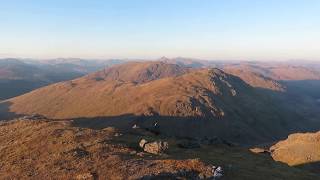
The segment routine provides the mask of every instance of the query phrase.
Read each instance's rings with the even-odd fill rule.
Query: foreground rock
[[[277,161],[285,163],[291,166],[295,166],[303,168],[316,173],[320,173],[319,169],[320,165],[320,131],[316,133],[297,133],[289,135],[287,139],[279,142],[274,145],[270,148],[272,158]]]
[[[167,151],[169,147],[169,146],[168,142],[159,141],[149,142],[148,142],[144,139],[142,139],[139,144],[140,147],[145,151],[152,154],[162,154],[166,152],[164,151]]]
[[[316,133],[297,133],[289,135],[287,139],[279,142],[270,148],[272,155],[273,159],[277,160],[278,161],[284,162],[292,166],[297,165],[320,161],[320,131]]]
[[[21,120],[44,120],[48,119],[44,116],[39,114],[30,114],[32,115],[28,115],[18,118]]]

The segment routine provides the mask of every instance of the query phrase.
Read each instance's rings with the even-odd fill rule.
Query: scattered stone
[[[268,149],[257,147],[253,148],[251,148],[250,151],[254,153],[261,153],[266,154],[270,154],[270,151]]]
[[[31,115],[27,115],[20,118],[18,119],[25,120],[44,120],[48,119],[44,116],[39,114],[33,114]]]
[[[158,122],[155,122],[153,126],[154,128],[158,128],[159,127]]]
[[[130,155],[134,155],[138,153],[136,151],[132,151],[131,150]]]
[[[235,89],[231,89],[230,91],[231,91],[232,96],[236,96],[237,94],[237,93]]]
[[[116,128],[112,127],[108,127],[104,128],[101,130],[106,131],[112,133],[116,133],[117,129],[116,131]]]
[[[138,125],[134,124],[132,127],[132,129],[139,129],[140,127]]]
[[[71,150],[73,156],[75,157],[82,158],[89,155],[89,152],[85,150],[80,148],[76,148],[76,149]]]
[[[148,142],[144,139],[143,139],[139,142],[139,146],[146,152],[153,154],[163,154],[169,147],[168,142],[160,141]]]
[[[115,133],[114,136],[117,137],[122,136],[122,134],[120,133]]]
[[[89,173],[80,174],[76,176],[76,179],[81,180],[94,180],[94,175],[92,173],[88,172]]]
[[[139,142],[139,146],[143,149],[144,149],[144,147],[147,142],[145,139],[143,139]]]
[[[155,142],[147,143],[144,145],[144,151],[148,152],[152,154],[163,154],[169,147],[168,143],[167,142],[159,141],[153,141]]]
[[[213,174],[213,179],[216,180],[220,179],[223,175],[223,171],[222,167],[218,166],[216,169],[214,165],[212,170]]]
[[[201,172],[198,176],[199,179],[205,179],[205,175],[202,173]]]

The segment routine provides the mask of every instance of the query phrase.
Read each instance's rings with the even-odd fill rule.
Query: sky
[[[104,0],[8,0],[0,2],[0,57],[47,58],[65,57],[92,58],[139,58],[143,59],[165,57],[189,57],[216,60],[284,60],[297,59],[320,60],[320,0]]]

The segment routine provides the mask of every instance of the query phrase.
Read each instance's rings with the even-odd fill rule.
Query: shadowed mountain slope
[[[223,68],[224,71],[235,76],[237,76],[250,85],[254,87],[262,88],[265,89],[269,89],[275,91],[283,91],[285,90],[285,86],[274,80],[270,78],[264,76],[245,67],[234,67],[230,66],[230,67],[227,66]]]

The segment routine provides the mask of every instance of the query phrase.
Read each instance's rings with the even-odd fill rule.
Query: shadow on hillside
[[[271,131],[267,134],[260,133],[259,129],[248,129],[248,125],[236,124],[227,120],[213,119],[208,119],[193,117],[158,116],[139,116],[131,114],[127,114],[123,115],[110,117],[78,118],[72,119],[72,125],[76,127],[98,129],[102,129],[108,127],[114,127],[124,132],[131,131],[132,127],[136,125],[144,129],[148,129],[169,137],[190,138],[195,139],[219,137],[219,138],[224,139],[237,144],[248,145],[253,145],[265,143],[276,142],[280,140],[286,139],[289,134],[299,132],[304,132],[311,131],[310,129],[306,130],[305,128],[285,129],[280,133],[276,132],[273,135]]]
[[[290,92],[302,93],[296,87],[305,88],[311,88],[314,96],[320,93],[320,81],[311,81],[295,81],[285,82],[291,86],[288,86],[288,92],[280,92],[259,88],[242,89],[254,94],[254,96],[245,96],[246,93],[240,93],[236,96],[228,99],[224,99],[219,101],[213,97],[217,104],[225,110],[226,119],[209,118],[205,119],[196,117],[161,116],[157,115],[151,116],[138,116],[131,114],[126,114],[112,117],[72,118],[74,126],[99,129],[111,126],[124,130],[131,129],[134,124],[147,128],[153,128],[154,124],[157,123],[157,130],[169,136],[178,136],[182,137],[186,136],[193,137],[218,136],[234,142],[239,142],[247,144],[258,144],[278,141],[284,139],[291,133],[317,131],[320,127],[320,121],[319,108],[309,101],[304,101],[304,96],[296,96]],[[23,116],[10,111],[11,102],[2,102],[0,105],[0,120],[10,119]],[[261,101],[254,101],[248,98],[256,98]],[[313,90],[319,88],[319,91]],[[239,88],[243,88],[241,85]],[[239,98],[238,100],[233,98]],[[311,90],[305,91],[310,92]]]
[[[269,91],[263,91],[272,97],[278,103],[294,112],[299,112],[301,117],[302,118],[317,124],[320,124],[320,113],[319,115],[320,107],[320,80],[293,80],[289,81],[282,81],[281,83],[285,85],[287,88],[285,92],[281,93]],[[259,90],[262,91],[264,90]]]
[[[306,170],[308,170],[308,171],[319,175],[320,173],[320,162],[318,161],[316,162],[312,162],[298,165],[294,166],[294,167]]]
[[[39,82],[30,80],[0,80],[0,100],[3,100],[11,98],[24,94],[41,87],[48,85],[48,83],[40,81]]]
[[[164,179],[168,180],[185,179],[199,179],[199,172],[195,171],[185,171],[181,172],[172,173],[168,172],[163,172],[156,175],[147,175],[140,178],[138,179],[141,180],[159,180]]]
[[[13,112],[10,111],[10,106],[13,104],[10,102],[0,102],[0,121],[4,120],[8,120],[16,118],[23,116],[25,115],[22,114],[17,114]]]
[[[130,130],[135,125],[145,129],[149,129],[154,131],[158,131],[165,135],[182,137],[186,136],[197,137],[203,137],[209,134],[213,136],[221,135],[221,134],[226,131],[222,130],[227,127],[228,123],[214,119],[211,120],[202,118],[192,117],[161,116],[156,115],[154,116],[139,116],[132,114],[123,114],[125,115],[106,117],[82,118],[70,119],[73,120],[73,126],[87,128],[98,129],[102,129],[108,127],[114,127],[123,131]],[[212,126],[215,124],[220,124],[218,125]],[[229,137],[230,135],[225,134]]]
[[[320,99],[320,80],[282,80],[284,81],[279,81],[283,86],[284,84],[285,90],[283,91],[278,91],[265,88],[264,88],[257,87],[253,88],[261,92],[266,93],[270,95],[274,95],[277,96],[282,95],[297,96],[301,97],[300,96],[306,97],[306,96],[314,98],[316,100]]]
[[[250,100],[245,103],[233,104],[237,108],[223,107],[226,111],[227,116],[225,119],[192,117],[162,116],[158,115],[150,116],[139,116],[132,114],[127,114],[116,116],[85,118],[77,118],[72,120],[74,126],[98,129],[112,126],[122,130],[127,130],[132,128],[135,124],[144,128],[153,128],[154,123],[157,123],[157,130],[167,136],[199,138],[216,136],[233,142],[248,145],[255,145],[267,143],[272,144],[281,140],[286,139],[289,134],[301,132],[312,132],[319,131],[320,127],[320,116],[317,109],[312,102],[304,101],[305,95],[298,97],[294,92],[299,93],[294,87],[288,86],[287,92],[274,91],[269,89],[257,88],[252,88],[258,93],[257,97],[264,101],[263,104],[268,107],[261,107],[261,102],[253,103]],[[309,82],[290,82],[302,86]],[[239,94],[238,98],[248,98]],[[245,99],[241,99],[237,102],[246,102]],[[240,106],[247,110],[248,111],[241,111],[243,110]],[[320,85],[320,80],[316,82]]]
[[[288,88],[288,94],[292,95],[293,96],[302,98],[300,97],[302,96],[307,98],[303,100],[306,101],[312,101],[318,105],[319,108],[320,106],[320,80],[301,80],[297,81],[284,81],[281,83],[285,84]]]
[[[298,101],[304,100],[302,99],[305,98],[309,98],[313,100],[313,102],[317,102],[317,100],[320,106],[320,80],[293,80],[287,81],[289,80],[285,81],[279,81],[281,84],[285,86],[285,90],[283,91],[279,91],[263,88],[255,87],[256,90],[262,93],[265,93],[272,96],[277,98],[289,100],[289,102]]]

